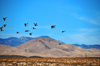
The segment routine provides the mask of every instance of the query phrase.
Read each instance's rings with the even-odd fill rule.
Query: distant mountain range
[[[0,38],[0,44],[1,44],[14,47],[18,46],[26,42],[36,38],[51,38],[48,36],[42,36],[33,38],[29,37],[25,37],[23,36],[19,38],[13,37],[8,38],[4,39]]]
[[[39,58],[44,57],[100,57],[100,49],[93,49],[95,48],[90,49],[86,49],[79,47],[69,44],[67,44],[61,43],[53,39],[49,38],[37,38],[33,39],[22,44],[16,47],[13,47],[5,45],[0,44],[0,56],[3,57],[41,57]]]
[[[100,45],[99,44],[91,45],[87,45],[83,44],[81,45],[77,44],[73,44],[73,45],[81,47],[86,49],[97,48],[95,49],[100,49]]]
[[[0,38],[0,44],[1,44],[14,47],[18,46],[30,40],[35,39],[30,37],[24,37],[24,36],[20,38],[12,37],[4,39]]]
[[[8,38],[4,39],[0,38],[0,44],[1,44],[14,47],[18,46],[26,42],[36,38],[49,38],[53,39],[51,37],[47,36],[41,36],[33,38],[29,37],[25,37],[23,36],[19,38],[13,37]],[[81,47],[86,49],[97,48],[95,49],[100,49],[100,45],[99,44],[93,45],[89,45],[81,44],[83,45],[77,44],[71,44],[73,45]],[[63,43],[65,43],[59,40],[57,40],[58,42]]]

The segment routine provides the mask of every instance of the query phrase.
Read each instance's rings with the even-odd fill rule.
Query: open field
[[[100,66],[100,58],[0,58],[0,66]]]

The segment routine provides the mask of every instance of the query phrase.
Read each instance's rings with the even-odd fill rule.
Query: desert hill
[[[37,38],[33,39],[18,46],[17,47],[13,47],[0,44],[0,53],[1,57],[3,55],[9,56],[9,55],[14,56],[18,55],[16,56],[24,56],[29,57],[29,56],[44,57],[87,57],[85,56],[90,57],[100,57],[100,49],[93,49],[95,48],[90,49],[86,49],[79,47],[69,44],[64,44],[57,41],[53,39],[49,38]]]
[[[38,53],[44,55],[46,55],[48,58],[48,56],[61,57],[86,57],[84,56],[93,57],[100,57],[100,49],[86,49],[79,47],[73,46],[75,45],[68,44],[64,44],[60,43],[57,41],[53,39],[49,38],[37,38],[32,40],[31,40],[27,42],[26,42],[23,44],[19,46],[17,46],[17,48],[22,50],[28,53]]]
[[[24,43],[30,40],[35,39],[30,37],[25,37],[23,36],[19,38],[15,37],[6,38],[4,39],[0,38],[0,44],[6,45],[9,46],[15,47]]]
[[[10,57],[11,56],[16,57],[14,56],[18,57],[17,56],[23,57],[22,56],[30,57],[28,56],[35,56],[44,57],[46,56],[36,53],[27,53],[24,51],[15,47],[12,47],[0,44],[0,57]]]
[[[0,54],[10,53],[8,54],[17,53],[15,54],[20,53],[23,51],[15,47],[12,47],[0,44]]]
[[[33,37],[27,37],[23,36],[19,38],[15,37],[4,38],[0,38],[0,44],[6,45],[9,46],[16,47],[24,43],[36,38],[49,38],[53,39],[51,37],[47,36],[42,36],[31,38]],[[93,48],[100,49],[100,45],[98,44],[91,45],[81,44],[83,45],[77,44],[72,44],[72,45],[84,48],[85,49],[89,49]],[[65,43],[59,40],[57,40],[58,42],[63,43]]]

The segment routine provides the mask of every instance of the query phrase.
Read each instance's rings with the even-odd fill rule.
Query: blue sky
[[[53,38],[57,40],[60,40],[66,43],[71,44],[77,43],[80,44],[100,44],[100,0],[0,0],[0,27],[4,25],[4,24],[8,24],[7,25],[3,30],[5,31],[0,32],[0,38],[16,37],[20,38],[19,37],[25,36],[30,37],[34,37],[42,36],[46,35]],[[34,28],[34,24],[32,23],[37,23],[38,25],[34,31],[32,28],[33,26]],[[50,25],[56,25],[56,28],[52,29],[51,29]],[[3,17],[7,17],[6,21],[3,21]],[[28,26],[26,27],[25,28],[24,23],[28,23]],[[31,30],[27,33],[25,33],[25,30]],[[32,35],[32,36],[29,35],[30,32],[34,33]],[[67,31],[63,33],[60,31],[64,30]],[[17,31],[21,32],[18,34],[16,34]]]

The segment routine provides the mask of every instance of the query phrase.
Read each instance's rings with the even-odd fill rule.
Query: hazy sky
[[[20,37],[24,36],[33,37],[42,36],[46,35],[57,40],[60,40],[66,43],[72,44],[76,43],[81,44],[100,44],[100,0],[0,0],[0,27],[4,25],[4,24],[8,24],[7,25],[3,30],[5,31],[0,32],[0,38],[17,37],[19,38]],[[33,26],[34,28],[34,23],[37,23],[38,25],[34,31],[32,28]],[[51,30],[51,25],[56,25],[56,28],[52,29]],[[28,23],[28,26],[26,27],[25,28],[24,23]],[[3,20],[3,17],[7,17],[6,21]],[[30,31],[31,32],[34,34],[31,36],[29,35]],[[25,31],[25,30],[30,30],[27,34]],[[64,30],[67,32],[62,33],[62,30]],[[18,34],[16,34],[17,31],[21,32]]]

